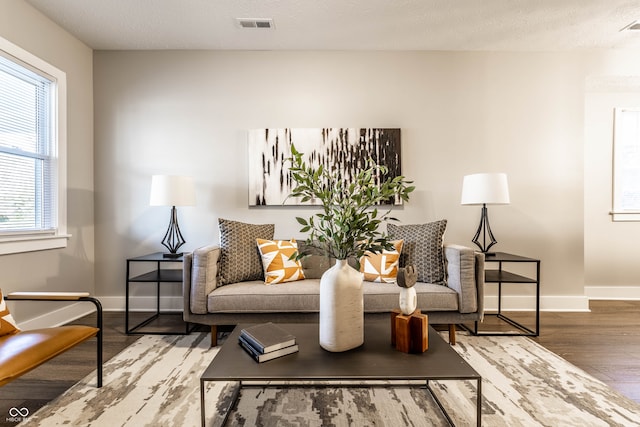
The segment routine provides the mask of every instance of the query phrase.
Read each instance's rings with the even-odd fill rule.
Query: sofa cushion
[[[448,287],[437,284],[431,284],[418,282],[414,285],[417,295],[417,306],[422,311],[454,311],[458,310],[458,296],[456,292]],[[366,281],[363,283],[364,293],[364,302],[365,312],[369,313],[382,312],[388,312],[399,307],[399,299],[400,287],[393,283],[375,283]]]
[[[392,241],[394,248],[392,251],[384,250],[379,253],[375,253],[367,251],[360,259],[360,272],[364,274],[364,281],[379,282],[396,283],[400,256],[403,244],[402,240]]]
[[[1,288],[0,290],[0,336],[8,335],[18,333],[19,329],[15,321],[10,313],[7,305],[4,299]]]
[[[443,246],[443,238],[446,228],[447,220],[442,220],[425,224],[402,225],[388,224],[387,230],[390,237],[394,239],[402,239],[404,243],[400,259],[400,267],[404,267],[408,265],[414,265],[416,269],[418,281],[426,283],[441,283],[445,280]]]
[[[294,313],[319,312],[319,293],[320,279],[307,279],[302,281],[281,283],[276,286],[264,286],[263,281],[250,281],[231,284],[216,288],[208,297],[208,311],[212,313]],[[424,311],[454,311],[458,309],[458,297],[455,291],[445,286],[422,283],[416,283],[415,287],[418,297],[418,306]],[[396,284],[388,283],[375,283],[364,281],[363,285],[365,313],[389,312],[399,306],[399,295],[400,289]]]
[[[307,279],[301,281],[280,283],[276,286],[265,286],[263,281],[248,281],[231,284],[216,288],[208,297],[208,312],[225,313],[244,313],[317,312],[319,308],[319,279]]]
[[[265,284],[275,284],[283,282],[297,281],[305,278],[301,263],[295,259],[289,259],[299,250],[295,239],[289,240],[275,240],[257,239],[256,243],[260,252],[265,280]]]
[[[219,218],[220,244],[221,251],[219,269],[219,284],[224,285],[243,281],[256,280],[263,280],[263,270],[260,255],[256,245],[256,239],[273,239],[274,231],[274,224],[266,224],[260,225],[243,223]]]

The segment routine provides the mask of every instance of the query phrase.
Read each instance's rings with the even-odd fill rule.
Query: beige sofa
[[[330,267],[330,262],[324,257],[313,255],[304,259],[303,264],[306,280],[266,285],[260,280],[243,281],[219,286],[219,273],[221,250],[219,246],[213,245],[197,249],[193,253],[185,255],[183,274],[184,321],[211,326],[212,347],[217,345],[217,326],[242,323],[281,322],[318,322],[319,280],[323,272]],[[429,324],[449,324],[449,337],[451,344],[455,344],[455,325],[483,319],[484,255],[464,246],[445,244],[444,248],[445,282],[438,284],[417,282],[415,286],[418,297],[418,309],[429,315]],[[364,281],[364,299],[365,319],[378,317],[389,318],[389,313],[398,306],[400,288],[394,283],[374,283]]]

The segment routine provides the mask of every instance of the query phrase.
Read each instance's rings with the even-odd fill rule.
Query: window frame
[[[20,64],[54,79],[55,81],[52,92],[54,115],[54,128],[53,132],[56,142],[55,146],[56,150],[55,154],[57,165],[57,182],[56,201],[53,214],[57,219],[57,224],[53,230],[47,231],[34,230],[26,231],[0,231],[0,255],[63,248],[67,247],[68,240],[71,236],[67,232],[67,130],[67,90],[66,73],[5,39],[0,36],[0,54],[11,60],[15,60]]]

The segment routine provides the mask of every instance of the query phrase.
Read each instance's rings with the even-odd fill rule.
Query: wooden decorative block
[[[410,353],[411,344],[410,321],[410,316],[401,314],[396,316],[395,320],[396,338],[396,342],[395,346],[397,350],[407,353]]]
[[[426,314],[422,314],[416,311],[411,315],[410,322],[410,330],[411,338],[410,351],[414,353],[420,353],[425,352],[428,348],[428,317]]]
[[[395,320],[397,316],[402,314],[400,310],[398,309],[393,309],[391,313],[391,325],[390,323],[391,329],[391,344],[394,348],[396,344],[396,331]]]
[[[391,337],[392,345],[399,351],[407,353],[422,353],[428,349],[428,316],[421,313],[417,310],[410,315],[404,315],[398,310],[393,310],[391,314]]]

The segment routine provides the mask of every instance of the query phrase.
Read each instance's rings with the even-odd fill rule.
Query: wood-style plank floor
[[[591,313],[541,313],[541,323],[540,336],[534,340],[640,404],[640,301],[590,301]],[[27,408],[33,412],[62,393],[95,369],[95,342],[91,340],[80,345],[0,389],[0,426],[15,426],[15,422],[8,421],[10,408]],[[136,340],[140,335],[125,335],[124,330],[124,313],[105,312],[104,317],[104,356],[105,362]],[[532,313],[509,313],[509,316],[531,326]],[[90,315],[73,323],[95,324],[95,316]],[[503,327],[492,324],[494,318],[488,318],[483,328]]]
[[[531,339],[592,375],[640,404],[640,301],[590,301],[591,312],[542,312],[540,318],[540,336]],[[511,318],[535,330],[535,319],[533,313],[505,313]],[[481,329],[504,330],[513,328],[489,316],[482,325]]]

